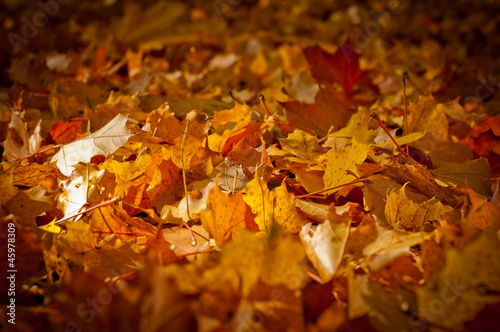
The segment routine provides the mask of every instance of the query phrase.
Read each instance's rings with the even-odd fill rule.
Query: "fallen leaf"
[[[352,46],[346,43],[339,48],[336,53],[332,55],[325,52],[318,46],[311,47],[304,50],[304,53],[310,65],[313,76],[321,83],[330,83],[332,79],[333,79],[341,83],[347,92],[351,92],[355,86],[363,76],[364,72],[360,69],[358,64],[359,56],[354,50]]]
[[[470,186],[474,191],[483,196],[490,197],[492,193],[488,179],[492,177],[490,168],[485,158],[480,158],[461,164],[452,165],[441,167],[430,172],[437,179],[452,185],[460,184],[464,188]]]
[[[49,161],[55,162],[61,173],[66,176],[70,176],[75,167],[78,162],[89,163],[94,156],[99,155],[108,156],[127,143],[128,139],[132,135],[125,125],[127,117],[119,114],[105,126],[92,134],[84,138],[62,146],[58,152]]]
[[[218,186],[215,186],[209,191],[208,204],[209,211],[201,211],[201,220],[204,226],[214,239],[218,246],[222,246],[224,243],[233,238],[243,229],[254,231],[259,230],[253,219],[253,215],[250,208],[243,199],[242,193],[230,194],[226,194],[221,192]]]
[[[323,178],[325,186],[325,189],[342,185],[350,182],[356,180],[356,177],[346,172],[349,171],[357,175],[360,175],[356,166],[362,164],[366,159],[370,145],[358,143],[354,137],[351,145],[345,146],[339,151],[332,149],[328,154],[328,160],[326,166],[325,173]],[[326,192],[324,194],[330,194],[336,191],[334,189]]]
[[[74,118],[70,120],[65,122],[58,122],[53,125],[49,133],[51,140],[58,144],[66,144],[71,142],[77,139],[79,135],[83,135],[82,124],[87,119],[83,118]]]
[[[251,207],[254,214],[256,214],[255,221],[259,227],[259,230],[269,232],[274,222],[292,233],[298,233],[307,221],[295,207],[295,196],[288,192],[284,180],[280,186],[269,191],[265,182],[258,178],[256,172],[256,177],[248,183],[245,190],[246,194],[243,199]]]
[[[52,165],[48,163],[42,164],[28,164],[22,167],[18,167],[14,169],[13,176],[13,184],[17,186],[31,187],[35,187],[40,185],[48,191],[52,191],[58,188],[58,177],[60,174],[57,168]]]
[[[280,139],[280,142],[282,149],[301,159],[306,163],[317,162],[323,153],[323,151],[318,142],[317,137],[308,132],[302,130],[296,129],[292,134],[288,134],[287,138]]]
[[[449,206],[444,205],[434,197],[424,202],[414,202],[407,196],[405,192],[407,184],[404,184],[399,190],[389,193],[385,207],[385,220],[394,228],[417,229],[421,227],[426,223],[432,221],[437,220],[447,212],[453,209]]]
[[[450,248],[445,251],[445,266],[434,278],[416,290],[418,305],[418,316],[428,322],[438,324],[443,327],[452,330],[462,330],[464,323],[473,319],[480,310],[484,308],[487,304],[498,303],[500,299],[497,294],[500,290],[500,265],[496,255],[500,248],[500,243],[495,233],[490,231],[484,233],[476,240],[463,248]],[[439,307],[435,304],[439,302]]]
[[[391,261],[395,258],[408,252],[411,247],[420,243],[430,236],[422,232],[414,233],[396,230],[388,230],[376,224],[377,234],[377,238],[372,242],[366,245],[362,252],[367,258],[367,264],[371,270],[376,271],[385,264]]]
[[[349,233],[349,229],[351,222],[350,218],[345,216],[340,216],[336,214],[334,207],[331,206],[328,213],[328,219],[323,223],[318,225],[314,231],[311,228],[311,223],[304,225],[300,233],[300,237],[304,245],[307,255],[318,272],[323,282],[327,282],[331,280],[335,274],[341,262]],[[308,233],[313,232],[312,236]]]

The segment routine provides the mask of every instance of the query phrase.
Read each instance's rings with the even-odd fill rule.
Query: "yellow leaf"
[[[448,330],[464,330],[463,323],[472,320],[487,304],[498,303],[499,299],[498,295],[488,295],[488,293],[495,294],[500,293],[500,261],[497,256],[500,251],[500,242],[495,232],[487,231],[476,240],[463,248],[448,248],[445,253],[445,267],[436,276],[422,287],[416,290],[418,302],[418,317],[430,323],[434,323]]]
[[[306,69],[308,66],[307,60],[303,53],[302,49],[296,44],[282,44],[278,49],[280,55],[282,59],[284,71],[291,75],[296,73],[297,71]]]
[[[250,123],[251,119],[251,111],[250,107],[245,104],[240,104],[236,103],[234,108],[228,110],[224,110],[216,112],[214,116],[214,119],[211,124],[213,128],[218,129],[232,123],[234,125],[232,129],[238,129],[243,127]]]
[[[276,222],[285,229],[293,233],[298,233],[307,221],[303,215],[299,212],[295,206],[295,196],[287,191],[285,180],[279,187],[273,189],[270,194],[270,199],[273,203],[273,209],[272,214]]]
[[[251,207],[254,214],[256,214],[255,221],[261,231],[269,232],[272,226],[273,221],[285,229],[293,233],[298,233],[303,225],[307,222],[304,216],[299,212],[295,206],[295,196],[287,191],[284,180],[281,185],[271,191],[268,190],[266,183],[258,178],[256,172],[256,177],[246,185],[246,194],[243,199]]]
[[[111,173],[113,173],[119,177],[119,180],[116,182],[121,182],[125,183],[139,176],[145,172],[147,168],[151,163],[152,159],[151,155],[146,153],[142,153],[136,160],[132,161],[120,162],[116,160],[111,159],[107,159],[101,164],[98,166],[102,169],[105,169]]]
[[[57,178],[60,174],[58,170],[52,165],[48,163],[40,164],[33,163],[27,165],[23,167],[19,167],[14,170],[14,176],[13,183],[18,186],[35,187],[41,185],[45,189],[49,191],[55,190],[58,187]]]
[[[335,208],[333,205],[329,209],[328,216],[328,220],[318,225],[312,236],[309,233],[311,229],[311,223],[306,224],[302,229],[300,233],[300,237],[306,250],[306,254],[324,282],[330,281],[333,277],[342,260],[343,255],[349,232],[351,221],[349,217],[336,215]]]
[[[283,138],[279,140],[283,150],[288,152],[297,157],[303,159],[305,163],[317,162],[319,158],[323,153],[321,146],[319,145],[317,137],[309,132],[304,131],[299,129],[295,129],[293,133],[289,134],[287,138]]]
[[[241,292],[244,297],[248,296],[252,288],[256,284],[260,277],[265,256],[271,254],[266,251],[266,246],[263,239],[257,238],[256,234],[243,230],[234,241],[229,242],[223,247],[221,263],[226,266],[226,269],[234,270],[241,276]]]
[[[54,219],[49,223],[42,226],[39,226],[39,228],[43,230],[51,233],[58,234],[63,230],[61,227],[54,223],[57,219]]]
[[[2,162],[2,166],[3,170],[0,174],[0,191],[1,193],[0,198],[0,202],[2,206],[15,196],[18,190],[13,184],[13,175],[14,167],[10,165],[5,162]],[[10,167],[6,169],[6,167]]]
[[[245,195],[243,198],[246,203],[251,207],[253,213],[256,214],[255,221],[259,228],[259,230],[269,232],[272,226],[273,222],[273,202],[270,198],[270,193],[266,183],[258,177],[256,172],[254,179],[247,183],[245,190]]]
[[[268,70],[268,62],[263,52],[258,52],[254,59],[251,63],[249,67],[250,70],[257,75],[261,76],[266,74]]]
[[[367,264],[372,271],[376,271],[385,264],[391,261],[395,258],[408,252],[411,247],[422,242],[431,236],[427,234],[420,232],[415,233],[396,230],[388,230],[376,223],[375,222],[377,238],[366,246],[362,251],[363,255],[367,257]]]
[[[448,132],[448,121],[445,113],[437,108],[438,103],[436,101],[433,96],[419,96],[415,103],[410,103],[408,107],[408,127],[409,133],[428,131],[427,135],[419,141],[421,143],[428,147],[433,143],[447,140]]]
[[[328,159],[325,172],[323,179],[326,188],[334,187],[348,183],[356,179],[353,175],[348,174],[346,171],[350,171],[359,176],[357,166],[363,163],[367,156],[370,145],[358,143],[355,137],[352,140],[352,145],[345,146],[339,151],[333,149],[328,154]],[[331,190],[325,193],[327,195],[335,192],[335,190]]]
[[[419,203],[413,201],[405,194],[406,187],[408,183],[407,183],[398,190],[394,190],[388,195],[385,207],[385,217],[387,221],[392,227],[397,228],[401,226],[405,228],[420,228],[427,222],[437,220],[445,213],[453,209],[451,207],[443,204],[434,197],[426,201]]]

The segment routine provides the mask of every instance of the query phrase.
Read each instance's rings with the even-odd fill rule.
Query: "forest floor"
[[[0,154],[0,224],[2,284],[0,326],[3,331],[411,331],[500,331],[500,185],[500,61],[500,5],[494,1],[441,1],[433,4],[415,1],[274,1],[270,0],[156,1],[40,1],[8,0],[0,4]]]

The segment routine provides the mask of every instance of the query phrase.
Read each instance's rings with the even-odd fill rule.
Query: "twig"
[[[408,129],[408,115],[407,111],[406,94],[406,90],[405,77],[407,77],[407,73],[405,72],[403,75],[402,79],[403,81],[403,92],[404,110],[405,129],[405,135],[407,135],[409,134]],[[410,145],[406,144],[406,154],[409,155],[409,146]]]
[[[24,157],[15,159],[7,162],[10,163],[26,159],[28,159],[37,155],[54,149],[60,147],[60,145],[56,145],[51,147],[40,151],[29,155]]]
[[[407,157],[408,157],[408,154],[403,151],[402,149],[391,134],[389,132],[386,128],[382,123],[377,113],[371,113],[370,116],[376,120],[381,128],[383,129],[393,142],[401,153]]]
[[[187,135],[189,123],[189,119],[190,118],[186,117],[186,125],[181,145],[181,160],[182,168],[183,180],[186,202],[186,207],[188,218],[188,222],[189,220],[190,222],[191,218],[189,207],[189,197],[187,187],[186,175],[186,171],[184,161],[184,146]],[[188,229],[190,233],[192,242],[193,243],[191,243],[194,247],[197,243],[192,230],[188,223],[183,221],[182,225]]]
[[[303,195],[295,196],[296,198],[300,198],[309,197],[309,196],[318,194],[324,192],[332,190],[346,186],[353,184],[359,183],[367,181],[367,179],[358,179],[344,184],[328,188],[315,192]]]
[[[120,200],[122,199],[119,196],[98,204],[94,206],[78,212],[54,222],[54,224],[57,224],[62,222],[73,218],[79,215],[90,212],[94,210],[105,206],[114,204],[115,203]]]

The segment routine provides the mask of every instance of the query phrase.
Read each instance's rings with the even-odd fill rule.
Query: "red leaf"
[[[88,119],[82,118],[74,118],[66,122],[58,122],[53,125],[50,131],[50,136],[55,143],[60,144],[66,144],[76,140],[79,134],[83,134],[82,127],[82,123]]]
[[[347,43],[340,47],[338,51],[333,55],[330,54],[324,51],[318,46],[307,48],[304,52],[307,59],[311,66],[312,75],[316,78],[319,83],[331,83],[332,80],[340,82],[347,92],[351,92],[354,86],[360,81],[364,74],[364,73],[359,67],[359,55],[355,53],[353,47]]]

